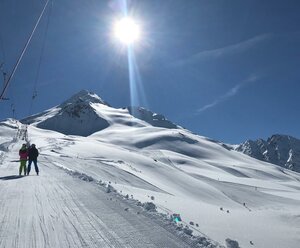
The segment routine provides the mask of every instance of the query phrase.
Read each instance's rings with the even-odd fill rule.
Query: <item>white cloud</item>
[[[176,67],[187,65],[185,64],[188,64],[198,62],[198,61],[206,59],[212,59],[227,55],[229,54],[238,53],[245,51],[256,45],[261,42],[266,40],[267,39],[272,35],[270,34],[262,34],[241,42],[223,47],[215,49],[202,51],[191,56],[191,57],[180,60],[175,62],[170,65]]]
[[[208,104],[205,105],[197,110],[198,115],[199,114],[211,108],[212,108],[228,99],[229,98],[235,96],[240,90],[243,87],[247,84],[253,82],[257,81],[259,78],[255,75],[251,75],[240,83],[236,85],[221,96],[216,99],[212,102]]]

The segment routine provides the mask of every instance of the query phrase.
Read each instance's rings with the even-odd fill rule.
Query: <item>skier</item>
[[[20,160],[19,175],[21,176],[23,168],[24,166],[24,175],[26,175],[26,164],[28,156],[28,150],[26,144],[23,144],[20,150],[19,151]]]
[[[35,172],[36,170],[37,175],[39,175],[39,169],[37,163],[37,158],[39,154],[38,150],[36,148],[35,144],[32,144],[29,149],[28,152],[29,162],[28,164],[27,175],[29,175],[31,168],[31,164],[33,161],[35,168]]]

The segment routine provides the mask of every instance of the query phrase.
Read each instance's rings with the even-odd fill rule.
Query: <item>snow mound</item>
[[[144,209],[148,211],[156,211],[156,207],[157,208],[155,204],[151,202],[147,202],[143,204]]]
[[[237,241],[229,239],[228,237],[226,240],[226,244],[227,248],[240,248],[240,247]]]

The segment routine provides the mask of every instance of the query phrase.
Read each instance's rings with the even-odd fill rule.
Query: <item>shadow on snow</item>
[[[12,175],[8,176],[0,177],[0,180],[10,180],[19,179],[23,177],[21,174],[21,176],[19,175]]]

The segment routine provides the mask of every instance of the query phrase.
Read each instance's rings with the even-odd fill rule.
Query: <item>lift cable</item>
[[[33,88],[32,96],[29,111],[29,115],[33,114],[32,113],[33,102],[37,96],[37,86],[40,74],[40,70],[44,53],[46,42],[48,31],[49,26],[50,18],[52,11],[53,1],[51,1],[50,9],[49,9],[47,18],[45,31],[42,43],[41,53],[40,54],[37,71],[34,83]]]
[[[6,56],[4,48],[4,42],[3,41],[1,31],[0,34],[0,46],[3,60],[2,62],[4,65],[6,58]]]
[[[12,72],[9,76],[0,95],[0,100],[5,100],[4,95],[16,71],[24,55],[31,40],[40,21],[50,0],[47,0],[41,13],[28,39],[14,67]]]
[[[2,72],[3,78],[3,84],[5,85],[6,80],[6,76],[7,74],[4,68],[5,68],[6,58],[4,47],[4,43],[3,41],[1,31],[0,34],[0,46],[2,57],[3,60],[1,61],[0,59],[0,71]]]
[[[4,46],[4,42],[2,37],[2,33],[0,31],[0,45],[2,57],[2,60],[0,62],[0,70],[2,74],[3,80],[3,87],[5,86],[7,78],[7,74],[5,69],[6,57]],[[8,100],[8,98],[2,98],[2,100]]]

